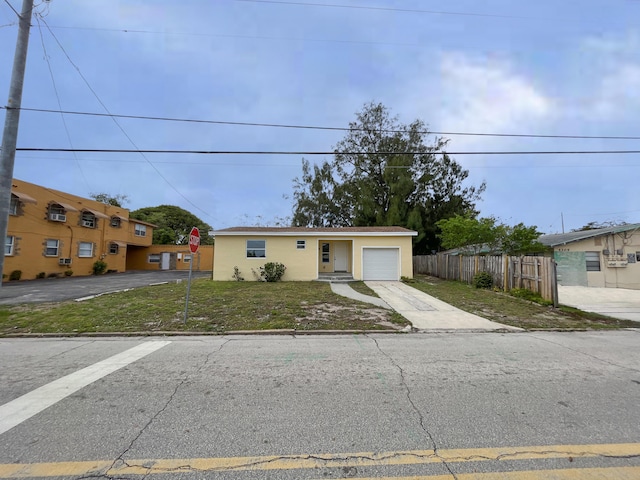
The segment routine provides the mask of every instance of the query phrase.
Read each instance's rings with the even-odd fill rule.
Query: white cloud
[[[443,130],[493,132],[519,132],[537,124],[542,120],[554,114],[554,102],[530,80],[523,75],[514,72],[508,63],[487,59],[473,59],[460,53],[444,56],[441,63],[442,89],[440,106],[441,114],[439,123]],[[464,144],[468,146],[470,141],[475,143],[479,140],[467,139]],[[456,141],[456,145],[460,145],[463,141]]]

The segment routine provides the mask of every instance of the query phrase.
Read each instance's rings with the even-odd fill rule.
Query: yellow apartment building
[[[93,265],[98,259],[107,263],[107,271],[124,272],[127,266],[127,255],[130,250],[145,249],[151,246],[154,225],[129,218],[129,210],[15,179],[12,183],[10,211],[7,235],[5,242],[3,280],[8,280],[11,272],[19,270],[23,280],[47,276],[60,276],[71,273],[75,276],[93,274]],[[158,265],[151,265],[156,270]]]

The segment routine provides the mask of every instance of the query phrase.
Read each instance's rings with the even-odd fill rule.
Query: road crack
[[[374,343],[379,352],[387,358],[390,362],[398,371],[400,375],[401,381],[406,393],[406,398],[419,419],[419,423],[421,428],[430,441],[433,449],[434,454],[442,463],[454,479],[457,480],[458,478],[445,458],[439,455],[438,450],[438,446],[432,434],[426,426],[424,416],[415,403],[411,395],[411,390],[406,382],[405,373],[401,366],[397,363],[395,359],[381,348],[377,340],[373,337],[367,335]]]
[[[130,467],[124,457],[133,447],[137,441],[159,416],[163,414],[172,402],[177,393],[180,389],[188,380],[201,372],[208,364],[213,355],[220,352],[223,347],[231,340],[226,338],[225,341],[216,349],[208,353],[203,363],[195,371],[184,376],[178,383],[165,403],[149,420],[140,430],[136,436],[132,439],[130,443],[118,457],[112,463],[103,476],[99,477],[88,477],[91,478],[106,478],[110,480],[118,480],[118,477],[109,476],[109,472],[118,470],[117,465],[123,465]],[[152,467],[149,467],[147,471],[141,479],[145,480],[152,471]]]

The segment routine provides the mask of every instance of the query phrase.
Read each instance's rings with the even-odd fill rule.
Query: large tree
[[[161,205],[154,207],[146,207],[131,212],[129,217],[157,225],[153,232],[153,244],[177,244],[184,245],[188,244],[188,236],[193,226],[198,227],[200,233],[202,245],[211,245],[214,243],[213,238],[207,234],[212,228],[196,216],[186,210],[176,206],[166,205]]]
[[[438,220],[456,215],[476,214],[475,205],[485,187],[484,183],[479,186],[463,186],[468,174],[454,159],[442,153],[449,140],[436,136],[431,144],[427,141],[428,133],[424,122],[417,120],[408,125],[402,124],[383,104],[369,103],[357,115],[356,121],[350,123],[348,133],[334,148],[334,158],[312,166],[308,160],[302,159],[302,177],[294,179],[294,199],[293,224],[297,226],[402,226],[418,231],[418,236],[414,241],[414,253],[427,253],[440,248],[439,231],[435,224]]]

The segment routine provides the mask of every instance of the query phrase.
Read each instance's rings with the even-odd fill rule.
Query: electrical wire
[[[102,117],[110,117],[130,119],[208,124],[238,126],[261,127],[334,131],[369,131],[365,128],[355,128],[309,125],[231,121],[196,119],[154,116],[117,114],[47,109],[20,107],[21,111],[48,113],[60,113],[70,115],[80,115]],[[460,132],[432,131],[426,130],[415,132],[421,134],[431,134],[436,135],[459,136],[499,137],[512,138],[587,139],[606,140],[640,140],[640,136],[599,136],[575,135],[529,134],[494,133]],[[377,130],[377,132],[388,133],[408,133],[408,130],[385,129]],[[0,109],[10,109],[15,107],[0,107]]]
[[[18,17],[18,18],[22,18],[20,14],[12,5],[8,0],[4,0],[5,2],[10,8]]]
[[[391,12],[416,13],[420,13],[442,15],[461,16],[484,17],[511,19],[523,19],[530,20],[530,17],[516,16],[496,14],[490,14],[466,12],[458,12],[440,11],[416,9],[385,7],[358,5],[328,4],[304,2],[269,0],[234,0],[238,2],[248,3],[271,4],[286,5],[303,6],[322,7],[350,9],[369,10]]]
[[[276,41],[299,42],[329,43],[350,44],[375,45],[384,46],[421,47],[425,45],[417,43],[395,42],[371,41],[361,40],[327,39],[308,38],[259,35],[221,34],[217,33],[162,31],[150,30],[128,29],[90,27],[82,27],[51,25],[51,29],[61,29],[82,30],[129,33],[163,35],[188,36],[204,37],[225,38],[250,39],[257,40],[272,40]]]
[[[36,13],[35,17],[38,26],[44,57],[48,67],[53,88],[59,109],[62,111],[62,106],[54,75],[46,48],[41,26],[40,19],[42,17],[40,13]],[[80,163],[78,160],[76,152],[73,152],[76,164],[88,189],[91,190],[89,183]],[[73,144],[67,124],[63,112],[60,115],[70,147],[73,148]]]
[[[165,183],[190,205],[205,215],[213,220],[215,220],[210,214],[203,210],[190,200],[171,183],[149,159],[144,154],[145,152],[139,149],[133,140],[119,123],[115,117],[111,116],[111,113],[104,103],[92,87],[77,65],[72,60],[45,20],[42,17],[42,21],[70,63],[75,69],[86,85],[103,108],[111,117],[112,120],[135,149],[131,151],[141,155],[145,160],[164,181]],[[74,150],[80,152],[83,150],[75,149]]]
[[[134,153],[157,154],[185,154],[208,155],[307,155],[311,156],[340,154],[341,155],[552,155],[597,154],[640,154],[640,150],[611,150],[555,151],[435,151],[376,151],[372,152],[360,151],[250,151],[228,150],[181,150],[171,149],[167,150],[157,149],[78,149],[36,147],[18,147],[15,151],[36,152],[71,152],[94,153]]]

